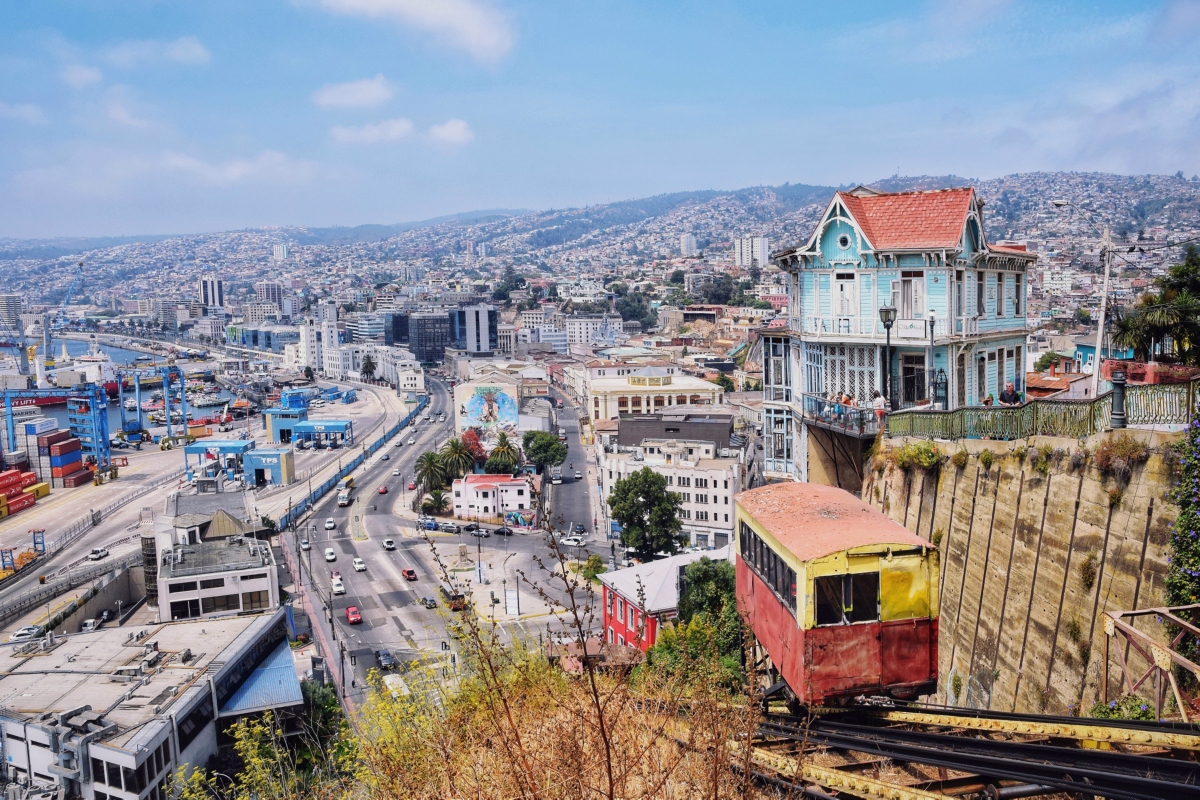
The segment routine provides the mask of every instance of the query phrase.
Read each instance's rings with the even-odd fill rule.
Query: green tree
[[[1077,308],[1073,315],[1074,322],[1080,325],[1090,325],[1092,321],[1091,313],[1087,309],[1081,308]]]
[[[568,452],[567,446],[551,433],[543,431],[528,431],[524,436],[522,442],[522,448],[528,461],[543,469],[548,466],[560,465],[566,459]]]
[[[433,489],[425,497],[421,505],[423,512],[430,514],[443,514],[449,509],[450,503],[450,498],[447,492],[441,489]]]
[[[485,463],[484,468],[485,473],[490,474],[503,474],[510,475],[514,473],[516,468],[515,462],[509,461],[493,455],[489,457]]]
[[[1052,364],[1057,364],[1062,356],[1053,350],[1045,353],[1035,362],[1034,369],[1037,372],[1044,372],[1048,370]]]
[[[489,460],[494,459],[504,462],[510,463],[514,465],[518,463],[520,455],[518,449],[509,439],[506,433],[502,432],[498,436],[496,445],[491,451]]]
[[[584,564],[580,571],[586,580],[590,581],[594,580],[597,575],[604,573],[607,569],[605,565],[603,557],[596,553],[591,553]]]
[[[310,381],[314,381],[315,374],[311,366],[305,366],[304,373],[306,380]]]
[[[454,478],[461,477],[473,468],[475,459],[467,446],[458,438],[452,438],[446,442],[440,453],[441,461],[448,476]]]
[[[713,382],[728,392],[734,392],[736,388],[732,379],[724,373],[720,373]]]
[[[629,288],[626,283],[619,281],[615,281],[606,286],[607,290],[615,294],[618,298],[626,296],[629,292]]]
[[[365,355],[362,360],[359,372],[363,379],[369,382],[374,378],[377,366],[373,358],[369,355]]]
[[[702,290],[704,299],[706,303],[715,304],[727,304],[733,298],[734,288],[732,277],[726,273],[718,276],[710,283],[705,285]]]
[[[696,614],[705,614],[714,619],[718,618],[726,607],[735,604],[736,574],[734,565],[724,560],[712,560],[705,556],[685,568],[678,604],[679,621],[686,623]]]
[[[757,263],[753,263],[751,267],[749,268],[748,273],[749,278],[752,285],[756,285],[761,281],[762,271]]]
[[[672,272],[668,282],[674,285],[683,285],[685,281],[685,271],[681,269],[677,269]]]
[[[444,486],[446,472],[440,456],[434,451],[426,451],[419,456],[415,465],[415,474],[422,491],[427,491]]]
[[[675,635],[659,640],[662,648],[651,654],[651,661],[666,662],[674,667],[689,660],[715,654],[731,675],[740,672],[741,622],[736,606],[736,573],[733,565],[726,560],[714,560],[704,557],[685,568],[681,584]]]
[[[616,482],[608,499],[612,518],[622,526],[621,542],[626,546],[633,549],[637,557],[644,561],[659,557],[658,553],[675,554],[688,538],[681,533],[682,525],[679,519],[682,503],[679,495],[668,490],[665,476],[645,467]]]

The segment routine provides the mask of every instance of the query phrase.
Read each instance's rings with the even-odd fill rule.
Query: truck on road
[[[559,485],[563,483],[563,475],[561,466],[554,466],[550,468],[550,481],[552,485]]]

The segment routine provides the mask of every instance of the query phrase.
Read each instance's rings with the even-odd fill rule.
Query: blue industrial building
[[[291,442],[296,424],[307,420],[308,416],[307,408],[269,408],[262,411],[264,427],[267,433],[267,442],[274,444],[285,444]]]
[[[237,439],[208,439],[184,446],[185,470],[189,481],[199,477],[217,477],[222,474],[229,480],[235,480],[237,475],[243,472],[245,458],[255,447],[254,441]]]
[[[243,459],[243,471],[245,483],[253,486],[274,485],[288,485],[295,480],[293,451],[289,448],[254,450],[246,453]]]
[[[318,447],[330,447],[334,448],[348,446],[354,442],[353,422],[349,420],[306,420],[295,424],[290,432],[292,440],[311,444]]]

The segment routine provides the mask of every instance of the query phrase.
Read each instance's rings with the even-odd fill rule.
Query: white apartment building
[[[565,319],[565,328],[568,344],[591,344],[596,338],[605,339],[611,328],[623,333],[622,321],[619,315],[599,314],[576,314]]]
[[[280,313],[278,304],[264,302],[262,303],[252,303],[244,304],[242,308],[244,321],[249,325],[260,325],[269,321],[276,322],[279,320]]]
[[[14,326],[18,324],[22,308],[22,296],[14,294],[0,294],[0,324]]]
[[[549,344],[556,353],[567,353],[569,344],[569,335],[565,332],[557,329],[552,326],[543,324],[536,327],[533,332],[535,336],[531,336],[530,341]]]
[[[454,518],[465,520],[492,520],[501,518],[512,527],[535,527],[537,523],[537,510],[533,475],[501,475],[471,474],[452,482]]]
[[[287,244],[275,244],[273,247],[273,260],[280,261],[287,259],[289,252]]]
[[[707,441],[667,439],[646,439],[637,447],[607,447],[602,449],[600,466],[604,507],[616,482],[646,467],[666,477],[669,489],[679,495],[682,502],[680,517],[691,546],[705,548],[723,547],[729,543],[734,529],[734,497],[741,490],[744,471],[741,449],[718,450],[715,442]]]
[[[519,317],[519,327],[531,329],[546,322],[545,310],[541,307],[535,309],[521,311]]]
[[[511,323],[499,323],[497,327],[497,348],[500,354],[511,355],[514,350],[514,346],[516,339],[516,326]]]
[[[261,303],[271,303],[277,306],[281,303],[285,293],[283,285],[274,281],[262,281],[254,283],[254,288],[256,299]]]
[[[158,576],[159,618],[164,622],[271,609],[279,606],[279,584],[277,567],[269,542],[239,537],[174,545],[160,550]]]
[[[316,370],[323,370],[322,333],[322,327],[309,318],[301,327],[300,352],[299,360],[301,368],[306,366]]]
[[[765,268],[768,264],[770,253],[769,241],[768,237],[751,235],[737,238],[733,243],[733,253],[734,263],[738,266],[747,268],[756,264],[761,268]]]
[[[689,233],[681,235],[680,244],[680,250],[682,257],[687,258],[697,256],[697,242],[694,235]]]
[[[221,279],[211,274],[206,274],[200,278],[198,286],[198,301],[206,308],[220,308],[224,306],[223,283]]]
[[[369,350],[376,365],[376,378],[395,385],[398,391],[420,393],[425,392],[425,374],[420,362],[416,360],[413,353],[399,346],[374,345]]]
[[[327,379],[334,380],[344,380],[348,378],[357,376],[364,350],[362,346],[357,344],[333,345],[335,346],[326,345],[322,346],[322,371]]]
[[[329,321],[336,322],[338,318],[338,308],[337,301],[331,298],[327,298],[320,300],[317,304],[317,319],[320,323]]]
[[[1076,281],[1077,277],[1075,270],[1067,268],[1052,269],[1047,267],[1043,275],[1043,292],[1047,295],[1064,295],[1071,292]]]

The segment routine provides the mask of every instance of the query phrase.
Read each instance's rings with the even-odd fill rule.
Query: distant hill
[[[157,241],[174,238],[174,235],[159,235],[99,237],[67,237],[37,240],[0,239],[0,260],[31,259],[49,260],[93,250],[114,247],[126,244]]]
[[[289,239],[299,244],[320,244],[335,245],[382,241],[402,233],[426,227],[449,224],[478,225],[533,213],[524,209],[494,209],[464,212],[411,222],[394,224],[366,224],[350,227],[308,227],[289,229]]]

